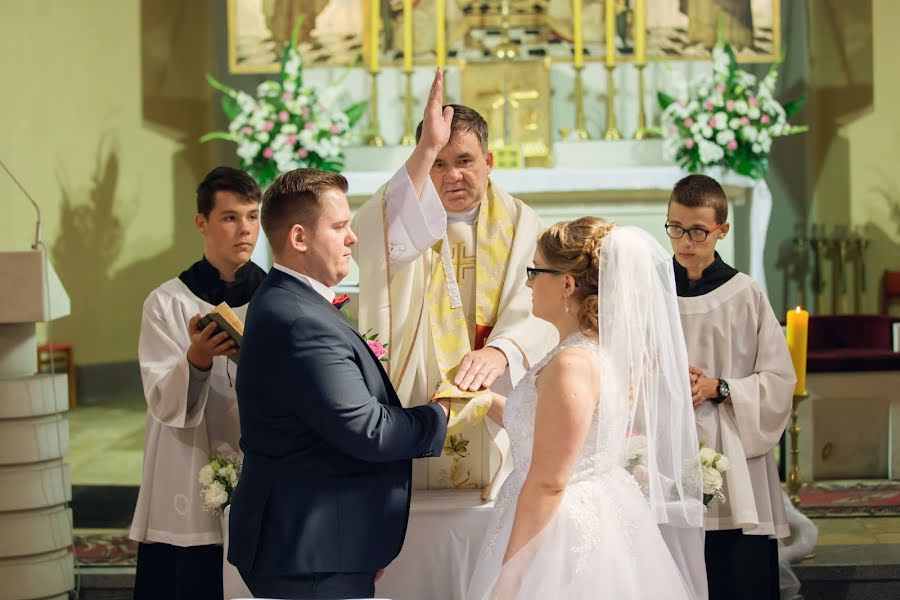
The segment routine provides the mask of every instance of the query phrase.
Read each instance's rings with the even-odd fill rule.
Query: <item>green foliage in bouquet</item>
[[[263,189],[281,173],[298,168],[316,168],[340,173],[344,165],[344,148],[360,135],[352,130],[365,112],[368,104],[361,101],[343,109],[337,108],[341,82],[324,90],[303,83],[303,63],[297,44],[299,31],[305,16],[301,16],[296,22],[290,43],[283,53],[278,79],[264,82],[258,86],[256,97],[224,85],[208,74],[207,79],[211,86],[222,93],[221,106],[229,122],[228,131],[214,131],[201,137],[201,142],[224,140],[236,143],[241,168],[253,176]]]

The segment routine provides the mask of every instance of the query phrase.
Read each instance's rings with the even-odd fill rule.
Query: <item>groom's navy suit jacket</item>
[[[236,381],[244,465],[231,507],[228,560],[243,572],[267,577],[321,573],[373,572],[388,565],[398,554],[404,540],[409,511],[412,458],[440,455],[446,433],[446,415],[437,404],[403,409],[385,371],[358,333],[348,324],[341,313],[304,282],[273,268],[253,297],[248,310]]]

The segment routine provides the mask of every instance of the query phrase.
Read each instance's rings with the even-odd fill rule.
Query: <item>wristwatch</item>
[[[730,394],[730,389],[728,383],[722,379],[718,379],[717,392],[718,396],[711,400],[717,404],[722,403]]]

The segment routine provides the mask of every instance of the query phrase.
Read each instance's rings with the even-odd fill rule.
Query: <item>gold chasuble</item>
[[[388,373],[405,407],[425,404],[435,396],[453,399],[448,437],[441,457],[413,461],[413,482],[416,489],[482,489],[485,498],[496,494],[498,485],[510,467],[503,462],[509,444],[505,431],[485,416],[490,404],[490,391],[462,392],[453,385],[457,366],[465,354],[496,340],[507,340],[522,352],[526,369],[539,360],[557,341],[553,328],[531,316],[531,294],[525,284],[525,267],[531,262],[541,224],[533,210],[499,190],[491,182],[474,223],[448,223],[444,237],[411,262],[394,270],[390,257],[385,196],[387,185],[358,210],[353,226],[360,239],[354,255],[360,268],[359,330],[373,332],[388,346]]]

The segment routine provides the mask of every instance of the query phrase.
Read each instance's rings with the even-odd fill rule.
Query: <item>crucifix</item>
[[[470,255],[466,252],[465,247],[463,242],[458,242],[452,245],[451,256],[455,267],[456,277],[457,281],[462,281],[465,277],[466,271],[471,270],[474,276],[476,264],[476,256],[474,253]]]

